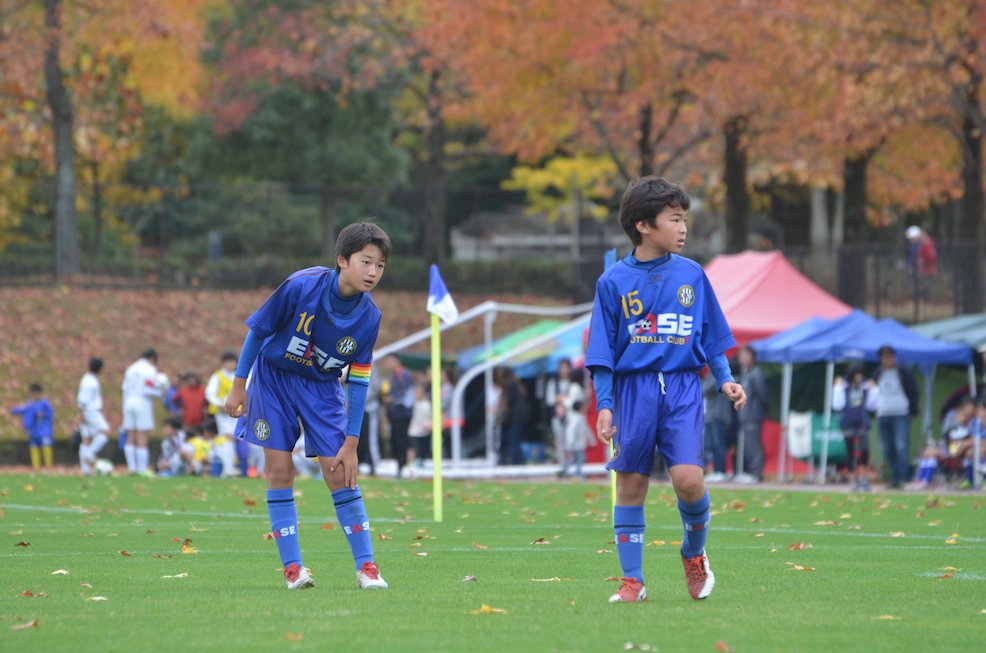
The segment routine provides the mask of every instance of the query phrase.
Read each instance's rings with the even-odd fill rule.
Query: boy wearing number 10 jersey
[[[363,589],[382,589],[387,587],[375,563],[368,519],[357,481],[357,450],[374,347],[382,316],[368,293],[378,284],[391,251],[391,240],[379,226],[366,222],[348,225],[339,234],[336,245],[336,268],[314,267],[293,273],[246,322],[249,328],[225,406],[227,414],[238,419],[236,436],[264,448],[268,510],[289,590],[314,586],[310,572],[302,563],[293,488],[294,472],[292,452],[304,428],[306,455],[318,459],[339,520],[355,559],[357,585]],[[341,370],[349,366],[347,402],[340,382]]]
[[[642,568],[645,523],[644,506],[656,446],[666,460],[677,497],[684,531],[681,552],[689,594],[696,600],[709,596],[716,582],[705,553],[706,532],[710,521],[709,497],[704,484],[703,436],[703,397],[699,372],[708,364],[720,390],[739,409],[747,402],[743,388],[732,379],[725,353],[736,344],[705,273],[697,263],[678,255],[685,243],[690,198],[680,185],[653,176],[632,181],[620,202],[620,222],[635,247],[628,256],[604,272],[597,283],[585,363],[592,373],[599,411],[596,430],[603,441],[613,441],[613,455],[606,468],[617,471],[617,497],[613,515],[616,546],[623,571],[622,585],[609,602],[641,602],[648,598]]]

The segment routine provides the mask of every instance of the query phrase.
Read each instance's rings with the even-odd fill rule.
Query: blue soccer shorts
[[[31,435],[29,438],[29,447],[48,447],[53,446],[53,435],[43,435],[39,436]]]
[[[656,447],[665,459],[668,467],[683,464],[704,466],[703,449],[704,409],[700,378],[696,372],[679,372],[671,373],[644,372],[634,374],[614,376],[614,425],[617,429],[613,439],[614,453],[606,468],[620,472],[634,472],[650,476],[653,467]]]
[[[269,364],[262,355],[256,361],[247,390],[247,413],[238,420],[235,433],[238,438],[265,448],[292,452],[304,427],[306,456],[335,456],[345,441],[347,416],[342,388],[338,380],[317,381],[284,371]]]

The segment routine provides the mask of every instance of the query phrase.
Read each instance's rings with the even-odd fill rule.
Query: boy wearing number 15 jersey
[[[647,599],[642,567],[645,522],[643,509],[656,446],[666,460],[677,497],[684,530],[681,551],[689,594],[696,600],[710,595],[715,581],[705,553],[706,530],[710,522],[709,496],[705,488],[702,433],[704,416],[700,370],[708,364],[721,390],[739,410],[747,401],[742,387],[732,380],[725,352],[736,344],[705,273],[697,263],[678,255],[685,243],[689,197],[679,185],[653,176],[632,181],[620,203],[620,221],[635,247],[628,256],[604,272],[597,284],[585,364],[592,372],[599,410],[597,429],[600,439],[613,442],[613,455],[607,467],[617,474],[617,498],[613,513],[616,546],[623,571],[622,585],[609,602],[639,602]]]
[[[360,222],[343,228],[336,243],[336,268],[314,267],[293,273],[245,323],[249,327],[225,407],[228,415],[238,418],[236,436],[264,448],[269,514],[289,590],[314,586],[309,570],[302,564],[293,488],[294,472],[292,452],[304,428],[306,456],[317,457],[355,561],[357,585],[363,589],[382,589],[387,587],[375,563],[368,519],[356,478],[358,462],[356,453],[370,376],[371,360],[382,316],[368,293],[378,284],[391,251],[391,240],[378,225]],[[340,383],[341,370],[349,366],[348,402]]]

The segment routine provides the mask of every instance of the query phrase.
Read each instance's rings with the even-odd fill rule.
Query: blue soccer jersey
[[[585,361],[586,367],[600,366],[611,370],[617,375],[648,371],[655,372],[695,371],[704,367],[712,357],[725,352],[736,344],[714,293],[703,269],[695,261],[672,254],[647,262],[639,261],[631,254],[604,272],[598,280]]]
[[[350,382],[369,384],[369,369],[382,315],[368,293],[360,294],[355,307],[347,314],[334,313],[329,305],[329,290],[336,282],[336,273],[333,269],[319,266],[298,271],[283,282],[260,308],[246,320],[246,324],[257,337],[265,339],[259,353],[270,365],[315,381],[338,380],[344,367],[351,364]]]

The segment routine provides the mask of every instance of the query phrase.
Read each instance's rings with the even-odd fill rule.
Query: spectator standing
[[[706,483],[718,483],[727,480],[726,469],[726,462],[728,446],[728,431],[736,413],[731,400],[720,392],[714,374],[708,373],[703,379],[702,388],[705,405],[705,414],[704,431],[706,447],[712,454],[713,471],[705,477]]]
[[[910,372],[898,366],[896,350],[888,345],[883,345],[878,351],[881,366],[876,373],[874,381],[878,388],[878,393],[876,414],[883,452],[890,474],[891,488],[901,489],[909,477],[910,469],[910,419],[918,414],[918,390],[916,382]]]
[[[937,263],[938,255],[935,240],[920,227],[915,224],[906,229],[905,236],[908,242],[908,266],[912,276],[916,296],[925,297],[929,289],[930,282],[937,274]]]
[[[764,448],[762,438],[762,427],[769,409],[769,399],[762,372],[756,364],[755,354],[751,348],[745,346],[739,350],[738,357],[739,371],[737,381],[746,391],[747,399],[746,408],[738,413],[739,428],[737,439],[736,462],[736,475],[733,479],[739,483],[755,483],[763,480],[764,458]]]
[[[423,465],[423,461],[432,457],[430,452],[432,428],[432,405],[429,394],[429,390],[424,384],[418,383],[415,389],[415,400],[408,432],[413,454],[413,467],[420,469]]]
[[[88,371],[82,376],[77,394],[77,405],[79,412],[79,429],[81,437],[79,449],[79,458],[82,475],[90,475],[99,453],[108,442],[108,435],[109,425],[103,413],[103,402],[101,392],[101,385],[98,377],[103,367],[103,362],[100,358],[94,357],[89,360]]]
[[[500,390],[498,413],[501,427],[500,458],[500,464],[524,464],[524,457],[521,444],[529,422],[529,412],[527,392],[523,385],[516,377],[510,368],[504,366],[495,368],[493,377],[494,383]]]
[[[583,409],[584,405],[582,400],[576,400],[567,410],[565,414],[565,422],[562,440],[562,448],[563,466],[560,473],[561,476],[566,476],[570,465],[574,467],[574,474],[577,478],[585,479],[583,468],[586,457],[586,450],[596,442],[596,438],[586,419]]]
[[[559,363],[557,376],[548,380],[545,389],[545,404],[551,416],[552,430],[555,440],[554,444],[560,460],[564,462],[564,447],[561,435],[565,430],[564,426],[560,429],[556,429],[555,422],[559,418],[564,425],[568,413],[576,401],[585,402],[585,391],[581,384],[573,378],[571,361],[565,357]],[[559,405],[562,409],[559,415]]]
[[[401,477],[403,469],[407,463],[409,440],[408,431],[412,416],[415,397],[415,380],[413,376],[404,366],[396,354],[392,354],[386,357],[384,363],[388,376],[381,399],[386,407],[387,416],[390,427],[391,444],[394,456],[397,461],[397,478]]]
[[[169,477],[184,475],[191,468],[194,455],[194,448],[186,443],[186,434],[182,428],[181,419],[170,415],[164,422],[161,449],[157,464],[157,471],[160,476]]]
[[[51,404],[48,399],[44,396],[42,386],[38,383],[30,383],[28,399],[22,404],[9,409],[12,415],[21,417],[23,427],[28,435],[32,468],[35,472],[41,471],[43,458],[44,467],[50,470],[53,466],[53,432],[54,412]]]

